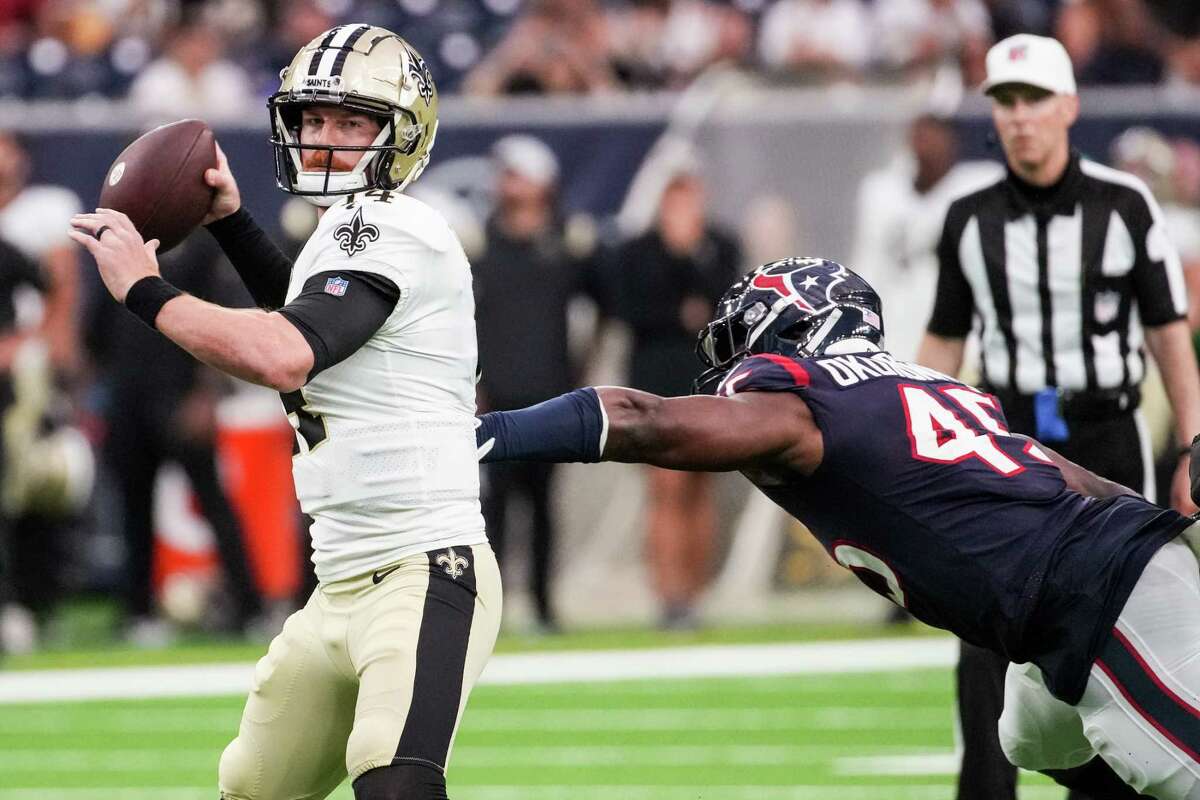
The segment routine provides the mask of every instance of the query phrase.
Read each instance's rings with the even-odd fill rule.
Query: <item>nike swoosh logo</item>
[[[391,574],[400,568],[399,564],[388,569],[381,571],[375,571],[372,578],[373,584],[379,584]]]

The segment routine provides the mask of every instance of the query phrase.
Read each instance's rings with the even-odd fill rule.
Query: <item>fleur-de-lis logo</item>
[[[418,93],[425,101],[427,105],[432,102],[434,91],[434,85],[431,72],[422,57],[412,48],[408,46],[408,70],[415,84]]]
[[[452,547],[447,552],[440,555],[436,558],[436,563],[444,568],[444,572],[449,575],[455,580],[464,574],[464,570],[469,567],[469,561],[464,557],[457,555]]]
[[[381,234],[375,225],[363,222],[362,216],[363,212],[360,207],[349,223],[344,223],[334,229],[334,237],[338,240],[340,248],[350,256],[364,250],[369,242],[377,240]]]

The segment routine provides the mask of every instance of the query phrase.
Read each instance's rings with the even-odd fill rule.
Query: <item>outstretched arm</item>
[[[678,470],[723,471],[784,465],[809,475],[821,463],[822,439],[805,401],[790,393],[750,392],[729,397],[701,396],[666,398],[630,389],[605,387],[598,390],[610,422],[604,460],[649,464]]]
[[[578,390],[530,408],[482,415],[477,437],[483,461],[522,460],[565,462],[602,460],[649,464],[672,469],[711,471],[783,467],[809,474],[820,464],[823,442],[806,403],[791,393],[747,393],[726,397],[701,396],[666,398],[618,386]]]

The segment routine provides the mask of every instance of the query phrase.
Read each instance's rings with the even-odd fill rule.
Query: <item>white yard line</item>
[[[941,637],[796,644],[728,645],[665,648],[651,650],[585,651],[496,655],[489,662],[481,678],[481,684],[501,685],[692,678],[750,677],[855,672],[880,672],[900,669],[949,667],[954,663],[958,650],[956,640]],[[253,665],[248,663],[175,666],[50,670],[0,673],[0,703],[239,695],[251,688]]]

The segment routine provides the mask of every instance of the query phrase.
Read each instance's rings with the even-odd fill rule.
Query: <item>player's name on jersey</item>
[[[843,355],[820,358],[815,361],[834,379],[839,386],[848,387],[867,380],[884,377],[900,377],[923,381],[953,381],[953,379],[932,369],[906,362],[900,361],[887,352],[868,355]]]

